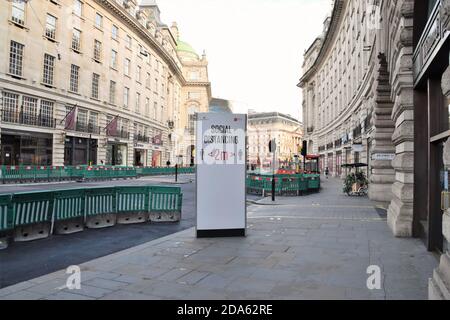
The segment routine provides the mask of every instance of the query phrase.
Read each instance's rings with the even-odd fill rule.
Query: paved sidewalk
[[[368,199],[347,197],[342,194],[339,180],[331,179],[323,182],[323,189],[320,194],[291,198],[279,198],[273,206],[268,198],[261,201],[262,205],[251,205],[248,210],[248,236],[244,238],[210,239],[195,239],[193,228],[108,256],[81,265],[81,290],[70,290],[64,287],[68,276],[63,270],[0,290],[0,299],[242,299],[426,299],[428,279],[437,263],[436,257],[426,251],[423,244],[417,239],[398,239],[393,237],[386,224],[385,211],[377,210]],[[381,266],[383,277],[381,290],[367,290],[367,268],[370,264]]]

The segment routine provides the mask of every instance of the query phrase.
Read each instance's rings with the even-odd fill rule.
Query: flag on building
[[[76,128],[77,110],[77,106],[74,106],[71,110],[67,115],[65,121],[65,129],[68,130],[75,130]]]
[[[153,137],[152,139],[152,143],[155,145],[162,145],[162,133],[159,133],[159,134]]]
[[[106,132],[108,136],[117,136],[118,132],[118,116],[116,116],[106,127]]]

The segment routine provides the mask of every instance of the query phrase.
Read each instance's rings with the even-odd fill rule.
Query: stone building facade
[[[139,6],[135,0],[36,0],[32,1],[1,1],[0,6],[0,90],[2,110],[0,123],[1,145],[0,165],[66,165],[97,164],[155,166],[165,165],[168,159],[174,164],[180,154],[187,164],[185,135],[189,122],[187,111],[194,103],[199,110],[207,110],[211,94],[207,70],[207,59],[187,52],[185,43],[180,40],[176,23],[170,28],[160,21],[160,10],[154,1],[142,1]]]
[[[448,83],[444,72],[448,65],[449,54],[448,1],[434,0],[400,0],[396,1],[352,0],[335,0],[332,15],[325,21],[323,34],[318,37],[304,55],[303,73],[299,84],[303,94],[303,114],[306,131],[305,138],[309,143],[309,152],[321,154],[323,165],[328,165],[334,174],[344,176],[345,172],[340,168],[343,163],[362,162],[368,163],[369,198],[388,204],[388,224],[397,237],[421,237],[429,250],[443,253],[440,265],[430,281],[430,298],[449,298],[450,276],[450,267],[448,251],[448,210],[445,206],[448,189],[448,140],[449,132]]]
[[[294,156],[299,154],[299,147],[301,149],[303,133],[303,126],[301,122],[291,116],[276,112],[264,113],[249,112],[248,119],[248,160],[249,164],[255,166],[270,167],[273,161],[273,157],[269,150],[269,141],[276,138],[277,149],[276,158],[277,166],[289,163],[294,160]]]

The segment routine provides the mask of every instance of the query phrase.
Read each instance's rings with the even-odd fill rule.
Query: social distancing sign
[[[196,172],[197,194],[197,237],[204,237],[246,236],[246,189],[245,185],[246,169],[246,143],[247,115],[243,114],[215,113],[198,113],[196,127],[196,162],[197,168]]]

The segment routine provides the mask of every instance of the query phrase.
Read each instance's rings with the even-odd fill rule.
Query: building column
[[[441,257],[439,266],[434,270],[432,278],[429,281],[429,300],[450,300],[450,255],[449,248],[447,247]],[[443,229],[443,235],[448,244],[450,241],[450,209],[447,209],[443,215],[442,227]],[[442,90],[447,99],[450,99],[450,66],[444,73],[442,79]],[[450,137],[445,143],[443,155],[443,161],[445,170],[450,170]]]
[[[394,132],[394,123],[391,118],[393,105],[391,101],[391,87],[389,81],[389,76],[385,54],[380,53],[378,57],[378,69],[376,73],[375,105],[373,113],[374,128],[371,157],[376,154],[395,154],[395,149],[392,140],[392,136]],[[380,158],[372,160],[372,174],[370,178],[369,193],[370,200],[389,203],[392,199],[392,185],[395,179],[395,172],[392,166],[391,160],[388,160]]]
[[[64,166],[65,138],[66,137],[65,132],[65,123],[60,121],[66,117],[66,111],[64,103],[56,103],[55,108],[55,120],[56,122],[55,127],[58,131],[52,135],[52,142],[53,146],[52,157],[52,166]]]
[[[411,237],[413,233],[414,180],[414,104],[413,73],[411,67],[400,67],[410,65],[413,57],[413,33],[412,24],[414,3],[410,0],[406,0],[401,7],[401,13],[404,24],[402,35],[399,40],[401,54],[398,59],[396,65],[400,66],[393,82],[392,87],[397,89],[393,92],[394,102],[394,107],[392,113],[392,119],[396,127],[392,137],[395,147],[395,157],[392,163],[395,170],[395,181],[392,187],[393,198],[388,210],[388,224],[396,237]]]

